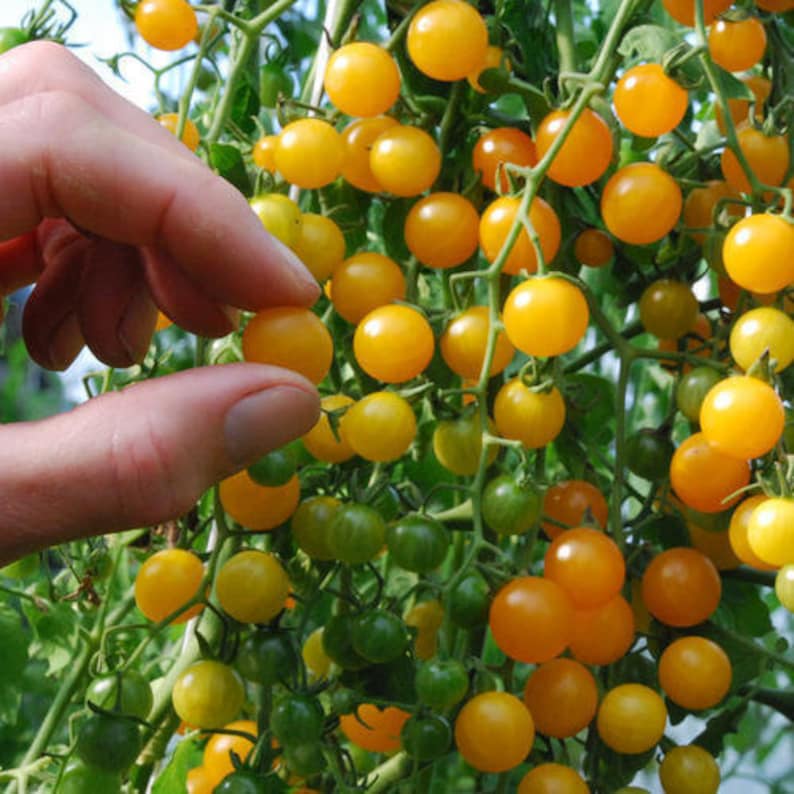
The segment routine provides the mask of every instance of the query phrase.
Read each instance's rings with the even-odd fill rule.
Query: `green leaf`
[[[618,53],[628,59],[634,59],[642,61],[661,62],[665,54],[680,44],[679,34],[660,26],[649,24],[636,26],[625,34],[618,48]]]
[[[754,101],[754,94],[747,84],[729,72],[715,65],[715,69],[722,94],[728,99],[737,99],[750,101]]]
[[[768,607],[761,597],[758,587],[754,584],[734,579],[724,579],[722,595],[720,605],[714,617],[715,622],[729,629],[736,629],[746,636],[759,637],[767,634],[773,630]]]
[[[216,172],[240,190],[244,195],[250,195],[252,189],[249,177],[245,167],[241,151],[234,146],[226,144],[212,143],[210,147],[210,164]]]
[[[76,652],[77,636],[77,616],[72,606],[67,603],[58,603],[49,605],[43,610],[31,603],[25,602],[22,606],[23,612],[33,630],[34,640],[30,646],[30,654],[45,661],[48,666],[47,675],[52,676],[65,669],[72,661]]]
[[[258,86],[253,85],[250,76],[246,75],[237,87],[234,94],[231,112],[231,119],[244,133],[251,134],[256,129],[255,118],[259,112],[260,104]]]
[[[0,655],[0,723],[14,724],[24,688],[21,683],[28,657],[28,645],[20,614],[9,606],[0,603],[0,647],[3,651]]]
[[[152,787],[152,794],[184,794],[186,787],[186,780],[188,771],[202,762],[202,751],[195,742],[187,740],[179,742],[169,762]]]

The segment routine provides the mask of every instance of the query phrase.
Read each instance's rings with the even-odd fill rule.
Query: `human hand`
[[[158,307],[185,329],[207,336],[224,336],[235,327],[235,307],[254,311],[270,305],[310,305],[318,295],[317,283],[291,252],[266,233],[240,193],[212,172],[156,121],[115,94],[89,69],[61,46],[39,42],[16,48],[0,58],[0,241],[0,294],[36,281],[25,308],[22,331],[31,356],[46,368],[65,369],[85,344],[108,365],[124,367],[142,359],[148,347]],[[209,485],[307,430],[316,419],[318,404],[314,387],[295,373],[260,365],[241,364],[187,372],[143,384],[93,400],[71,413],[34,424],[8,426],[0,434],[0,465],[4,473],[0,487],[0,562],[48,545],[81,536],[154,523],[183,513]]]

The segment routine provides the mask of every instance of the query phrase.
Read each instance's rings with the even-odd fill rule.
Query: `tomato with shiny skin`
[[[626,456],[626,466],[634,474],[650,481],[657,481],[662,480],[669,476],[670,463],[675,450],[674,446],[669,437],[652,428],[642,428],[627,439],[625,452]]]
[[[275,157],[275,150],[278,140],[278,135],[263,135],[256,142],[252,150],[252,158],[255,165],[259,168],[272,174],[276,172]]]
[[[135,580],[135,601],[140,611],[151,621],[160,622],[179,609],[198,594],[204,575],[204,567],[199,557],[190,551],[175,548],[162,550],[153,554],[145,561],[139,570]],[[203,604],[196,604],[178,615],[170,622],[182,623],[197,615],[203,608]]]
[[[574,610],[572,635],[569,645],[573,657],[584,664],[595,665],[606,665],[622,659],[628,652],[634,642],[635,634],[635,621],[633,609],[620,594],[601,606],[591,609]]]
[[[337,266],[341,264],[344,258],[346,247],[344,236],[338,225],[331,219],[315,213],[304,213],[298,237],[293,246],[294,251],[318,282],[322,282],[328,279]]]
[[[284,485],[295,475],[297,464],[296,454],[294,448],[287,446],[267,453],[253,464],[247,467],[247,472],[250,478],[259,485],[270,487],[276,487]]]
[[[236,717],[244,702],[245,692],[242,680],[238,673],[228,665],[212,660],[201,660],[187,667],[177,678],[172,691],[172,702],[177,715],[190,726],[207,729],[217,729],[230,722]]]
[[[376,510],[363,504],[349,503],[338,507],[330,523],[328,530],[328,545],[337,560],[350,564],[358,564],[366,562],[374,558],[384,545],[386,537],[386,527],[382,517]]]
[[[274,487],[260,486],[251,479],[244,470],[222,481],[219,486],[219,497],[224,510],[236,521],[247,529],[256,531],[273,529],[287,521],[297,508],[300,497],[300,483],[296,474],[285,485]]]
[[[489,131],[479,138],[473,150],[472,163],[474,171],[480,173],[484,185],[496,193],[497,170],[501,171],[499,186],[499,192],[504,193],[509,192],[510,184],[507,174],[498,167],[507,163],[521,167],[531,167],[537,164],[537,152],[532,138],[524,132],[516,128],[508,127],[501,127]]]
[[[482,433],[478,412],[454,419],[439,421],[433,433],[432,444],[435,456],[444,468],[460,476],[473,476],[478,470],[482,449]],[[498,454],[498,448],[492,444],[488,450],[487,458],[488,466],[494,462]],[[488,425],[491,432],[496,431],[493,423],[489,418]]]
[[[373,174],[370,165],[370,152],[372,145],[381,134],[398,123],[395,119],[385,116],[378,116],[373,118],[357,119],[343,129],[342,135],[344,154],[342,169],[342,175],[346,181],[360,190],[371,193],[378,193],[384,189]]]
[[[440,349],[442,357],[451,370],[461,377],[474,380],[479,378],[483,367],[490,325],[488,307],[475,304],[454,317],[443,333],[440,340]],[[514,358],[515,350],[504,331],[499,330],[496,335],[495,349],[488,375],[493,376],[503,371]]]
[[[245,679],[266,686],[289,680],[295,670],[296,655],[288,636],[284,633],[265,631],[258,631],[248,636],[241,644],[235,660],[236,668]]]
[[[400,618],[388,610],[375,608],[361,613],[353,618],[350,624],[352,647],[361,657],[374,664],[381,664],[394,660],[405,651],[410,641],[410,636],[406,626]]]
[[[501,772],[509,770],[521,763],[529,753],[534,742],[535,732],[532,717],[522,701],[513,695],[504,692],[492,691],[476,695],[467,701],[457,716],[455,723],[455,740],[457,748],[464,760],[478,771],[487,772]]]
[[[521,484],[510,474],[504,474],[491,479],[483,489],[482,500],[482,509],[483,519],[488,527],[500,535],[514,535],[526,533],[536,524],[540,516],[542,503],[541,495],[535,487],[529,483]]]
[[[344,45],[335,51],[328,60],[324,77],[324,88],[331,102],[346,115],[357,117],[372,117],[384,113],[392,106],[399,96],[401,81],[396,62],[387,50],[373,43],[356,41]]]
[[[747,372],[767,350],[769,359],[774,362],[774,372],[780,372],[787,368],[794,359],[794,320],[784,312],[772,307],[758,307],[744,313],[736,319],[730,334],[729,343],[731,355],[738,366]]]
[[[432,186],[441,171],[441,153],[435,140],[424,130],[417,127],[397,124],[389,127],[379,135],[371,145],[369,161],[369,166],[373,177],[383,190],[397,196],[406,197],[419,195]]]
[[[713,756],[701,747],[693,745],[675,747],[667,752],[659,767],[659,779],[666,794],[717,794],[721,778],[719,768]]]
[[[94,679],[89,686],[86,693],[86,703],[91,703],[106,710],[136,717],[146,719],[153,705],[153,696],[150,683],[142,674],[131,669],[123,672],[104,675]]]
[[[689,285],[682,282],[669,279],[660,279],[650,284],[643,292],[639,302],[640,319],[646,331],[664,339],[676,339],[687,333],[694,325],[698,312],[698,302]]]
[[[331,283],[331,300],[337,313],[350,323],[357,324],[373,310],[404,299],[406,294],[405,278],[401,269],[394,260],[382,254],[371,252],[359,252],[341,262],[333,272]]]
[[[611,239],[607,233],[595,228],[587,228],[578,234],[574,243],[574,255],[579,263],[588,267],[598,268],[606,266],[614,258],[615,250]]]
[[[321,414],[315,426],[302,437],[302,442],[309,453],[318,460],[331,463],[339,463],[348,460],[355,455],[354,451],[341,435],[338,426],[336,435],[332,428],[329,414],[333,414],[337,417],[356,402],[350,397],[343,394],[332,394],[321,398]]]
[[[671,16],[682,25],[693,27],[695,23],[695,6],[696,0],[663,0],[664,7]],[[705,24],[709,24],[720,14],[727,10],[732,4],[732,0],[704,0],[704,18]]]
[[[550,178],[560,184],[570,187],[584,186],[596,181],[605,173],[612,159],[613,151],[612,134],[606,122],[596,113],[586,107],[573,125],[563,145],[552,161],[547,173]],[[539,125],[536,137],[536,146],[539,159],[543,159],[568,121],[571,112],[564,110],[555,110],[546,116]]]
[[[768,135],[745,122],[738,126],[736,133],[739,146],[751,170],[762,184],[775,186],[781,185],[788,170],[790,158],[787,135]],[[752,194],[752,186],[737,157],[730,148],[726,146],[721,156],[721,170],[728,184],[740,193]]]
[[[122,772],[129,768],[143,748],[139,725],[127,716],[114,716],[98,713],[93,713],[81,723],[75,745],[75,753],[85,764],[96,767],[107,772]]]
[[[325,715],[320,700],[314,696],[301,694],[288,694],[275,703],[270,715],[270,727],[274,736],[282,747],[320,740],[324,725]]]
[[[729,658],[723,649],[713,641],[699,636],[680,637],[666,647],[659,659],[658,673],[660,684],[667,697],[682,708],[695,711],[713,707],[722,701],[730,689],[732,678],[732,666]]]
[[[241,761],[245,762],[253,749],[255,742],[250,738],[230,733],[219,732],[211,735],[204,749],[202,765],[214,786],[235,770],[232,760],[231,753],[235,753]],[[252,720],[237,720],[224,725],[221,731],[235,731],[248,734],[255,739],[258,735],[257,724]]]
[[[351,637],[351,629],[353,616],[347,613],[343,613],[332,617],[325,624],[321,638],[322,642],[322,649],[327,657],[341,668],[349,670],[358,670],[367,666],[368,662],[353,649]]]
[[[168,51],[181,49],[194,40],[198,32],[198,23],[195,12],[186,0],[141,0],[136,7],[134,21],[138,33],[148,44],[157,49]]]
[[[606,693],[599,707],[597,715],[597,730],[602,741],[610,748],[621,754],[641,754],[653,748],[662,739],[667,721],[667,710],[661,697],[652,689],[644,685],[633,683],[626,683],[617,686]]]
[[[779,569],[775,581],[775,593],[782,606],[790,612],[794,612],[794,564],[786,564]]]
[[[652,138],[668,133],[680,124],[686,112],[688,104],[688,93],[678,83],[667,75],[660,64],[649,63],[635,66],[627,70],[619,80],[614,90],[613,99],[617,115],[623,125],[635,135]]]
[[[558,389],[554,386],[548,392],[532,391],[518,377],[507,382],[498,392],[494,404],[494,420],[499,434],[505,438],[519,440],[526,447],[530,449],[542,448],[555,439],[561,431],[565,421],[566,412],[565,403]]]
[[[226,613],[241,623],[267,623],[284,609],[285,603],[290,590],[289,578],[278,559],[272,554],[253,549],[238,552],[228,559],[221,567],[217,574],[215,582],[216,593],[221,606]]]
[[[517,794],[590,794],[590,789],[580,775],[569,767],[555,763],[545,763],[537,766],[526,773],[519,783]]]
[[[508,338],[516,348],[530,356],[545,357],[560,355],[573,349],[584,337],[589,321],[589,309],[583,293],[577,286],[566,280],[558,277],[539,277],[525,280],[512,290],[505,301],[503,319]]]
[[[329,560],[334,558],[328,544],[328,535],[330,524],[341,504],[339,500],[334,497],[323,495],[317,495],[304,500],[297,508],[291,519],[290,526],[293,537],[300,548],[310,557],[317,560]]]
[[[460,194],[449,192],[437,192],[420,199],[410,210],[407,215],[404,230],[405,242],[411,252],[422,264],[435,269],[448,269],[462,264],[477,251],[479,216],[472,202]]]
[[[408,757],[418,761],[430,761],[443,755],[448,750],[452,740],[452,731],[447,719],[438,715],[429,715],[425,716],[413,715],[403,726],[401,733],[401,744]]]
[[[426,573],[438,567],[444,560],[450,545],[450,535],[444,525],[428,516],[416,514],[402,517],[387,529],[386,540],[391,558],[401,568],[418,573]]]
[[[68,762],[55,790],[56,794],[120,794],[122,785],[120,773],[116,772],[109,772],[96,766],[87,764],[75,758]]]
[[[747,537],[751,550],[765,563],[775,566],[782,566],[794,563],[794,500],[780,497],[767,499],[754,509],[748,520]]]
[[[388,462],[402,457],[409,449],[416,435],[417,427],[416,418],[410,404],[403,397],[393,392],[372,392],[354,404],[344,415],[340,424],[340,433],[345,442],[360,456],[371,461]]]
[[[458,583],[449,591],[445,604],[451,620],[454,624],[463,628],[473,628],[484,624],[488,618],[490,603],[491,603],[490,590],[487,582],[481,574],[475,571],[471,571],[462,577]]]
[[[678,409],[690,422],[697,423],[699,420],[702,403],[706,395],[721,379],[720,371],[708,366],[699,366],[684,374],[676,387],[675,396]]]
[[[331,668],[332,660],[325,650],[323,643],[323,638],[325,631],[324,627],[319,627],[309,634],[303,644],[301,651],[301,657],[310,675],[310,679],[317,680],[321,680],[327,678]]]
[[[291,248],[295,246],[299,240],[303,217],[298,205],[287,196],[277,193],[257,195],[249,200],[249,205],[267,231],[287,246]]]
[[[317,118],[301,118],[286,125],[280,133],[274,156],[276,168],[286,181],[305,189],[318,189],[333,182],[341,173],[344,156],[344,148],[340,135],[330,123]]]
[[[444,710],[450,708],[460,702],[465,696],[469,688],[469,679],[465,668],[461,662],[455,659],[447,660],[433,660],[425,662],[417,671],[415,679],[415,688],[419,702],[435,710]]]
[[[763,58],[767,44],[765,28],[758,18],[750,16],[744,19],[734,21],[722,19],[717,20],[709,29],[707,40],[709,53],[712,60],[727,71],[738,72],[749,70]]]
[[[535,669],[528,678],[524,690],[524,702],[532,715],[538,732],[550,737],[565,738],[574,736],[588,726],[595,716],[598,702],[598,690],[592,673],[581,663],[568,658],[557,658],[546,662]]]
[[[702,245],[707,241],[707,233],[703,231],[690,231],[695,229],[706,230],[712,230],[715,225],[715,219],[714,214],[719,201],[734,195],[734,191],[725,181],[717,180],[709,180],[704,186],[694,188],[688,193],[683,206],[683,223],[689,234],[695,241]]]
[[[585,524],[606,528],[608,518],[608,506],[602,493],[593,484],[583,480],[565,480],[554,485],[545,492],[543,503],[543,513],[546,518],[555,521],[543,521],[542,527],[547,536],[553,540],[566,528],[572,528]]]
[[[740,503],[732,513],[729,526],[729,541],[734,553],[741,562],[758,570],[773,570],[778,566],[773,566],[766,563],[757,556],[750,545],[748,537],[750,518],[754,510],[768,498],[763,494],[758,494],[749,497]]]

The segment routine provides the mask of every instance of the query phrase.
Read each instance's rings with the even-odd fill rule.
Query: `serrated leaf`
[[[30,655],[46,662],[48,666],[47,675],[52,676],[64,669],[70,664],[74,656],[77,639],[77,617],[71,605],[64,603],[51,604],[44,612],[31,603],[23,603],[22,609],[33,630],[34,639],[30,646]]]
[[[679,45],[680,41],[678,34],[661,26],[649,24],[636,26],[625,34],[618,48],[618,53],[626,58],[654,62],[661,62],[665,54]]]
[[[250,195],[251,189],[250,179],[246,170],[242,155],[239,149],[234,146],[226,144],[214,143],[210,145],[209,159],[211,167],[220,175],[236,187],[245,195]]]

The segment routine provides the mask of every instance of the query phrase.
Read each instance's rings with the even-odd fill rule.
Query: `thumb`
[[[0,431],[0,526],[0,563],[38,549],[81,537],[159,523],[186,513],[209,486],[307,431],[318,418],[319,404],[315,388],[299,375],[279,368],[252,364],[232,364],[191,370],[142,383],[94,399],[70,412],[38,422],[7,426]]]

